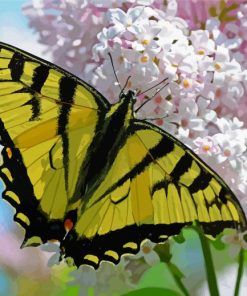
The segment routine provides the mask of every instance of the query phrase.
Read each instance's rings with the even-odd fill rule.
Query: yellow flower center
[[[143,253],[146,254],[150,253],[151,252],[151,248],[148,246],[143,246],[142,249]]]
[[[151,41],[147,39],[143,39],[141,43],[144,45],[148,45],[150,42]]]
[[[183,82],[184,89],[185,88],[189,88],[190,87],[190,83],[188,79],[184,79]]]
[[[140,60],[141,60],[142,63],[144,63],[148,62],[149,58],[150,57],[143,55],[145,56],[142,56]]]
[[[199,49],[197,53],[200,55],[204,55],[205,53],[205,51],[201,49],[200,51]]]
[[[210,146],[208,145],[203,145],[202,149],[206,152],[210,150]]]
[[[218,71],[221,70],[222,67],[221,66],[219,63],[215,63],[214,68],[216,68],[214,69]]]

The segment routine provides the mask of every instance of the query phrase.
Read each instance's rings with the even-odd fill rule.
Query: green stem
[[[173,271],[172,264],[173,263],[167,262],[166,263],[170,271],[173,276],[176,283],[179,287],[182,292],[183,292],[185,296],[190,296],[190,295],[186,288],[181,280],[181,278],[180,277],[175,275]]]
[[[94,288],[90,287],[88,289],[88,294],[87,292],[88,296],[94,296]]]
[[[238,296],[239,294],[240,285],[243,274],[244,268],[244,252],[242,248],[241,247],[238,257],[238,264],[239,262],[237,277],[235,287],[234,296]]]
[[[217,296],[219,296],[219,292],[217,284],[216,276],[214,267],[213,262],[212,256],[209,244],[207,239],[200,229],[196,230],[199,236],[202,248],[204,259],[206,271],[207,278],[210,295]]]

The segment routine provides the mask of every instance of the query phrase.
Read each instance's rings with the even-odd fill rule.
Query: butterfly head
[[[131,103],[132,103],[132,107],[136,102],[136,92],[132,90],[128,90],[127,92],[121,91],[120,96],[119,94],[120,101],[127,101]]]

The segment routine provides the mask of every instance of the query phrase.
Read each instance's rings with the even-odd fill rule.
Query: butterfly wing
[[[0,43],[0,144],[4,147],[2,151],[3,161],[0,175],[5,185],[3,197],[16,208],[15,220],[21,224],[26,230],[25,244],[39,244],[50,239],[62,239],[65,233],[63,221],[67,211],[67,206],[80,170],[80,165],[84,160],[88,148],[94,136],[95,127],[100,117],[104,116],[109,107],[109,103],[94,89],[82,81],[54,65],[6,44]]]
[[[182,228],[196,220],[200,222],[205,232],[214,236],[227,227],[246,229],[246,222],[244,214],[235,196],[219,176],[214,172],[187,147],[164,131],[144,121],[136,121],[130,125],[128,138],[124,144],[119,147],[119,152],[104,180],[91,198],[86,208],[80,214],[74,230],[70,232],[62,243],[65,257],[70,257],[76,265],[89,264],[97,268],[102,260],[106,260],[118,263],[121,256],[126,253],[138,253],[141,242],[147,238],[155,242],[160,242],[166,240],[168,236],[179,233]]]

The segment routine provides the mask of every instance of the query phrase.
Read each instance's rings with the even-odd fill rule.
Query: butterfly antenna
[[[151,90],[164,82],[169,78],[166,78],[164,79],[156,84],[156,85],[153,86],[138,94],[138,96],[144,94],[144,93],[149,91],[150,90]]]
[[[124,86],[121,90],[120,94],[124,92],[125,88],[126,88],[129,81],[131,77],[132,76],[128,76],[128,77]]]
[[[135,110],[134,111],[135,113],[139,111],[144,105],[150,101],[162,90],[170,83],[166,83],[163,87],[157,90],[152,97],[149,98],[144,102]],[[166,77],[166,79],[164,81],[168,79]],[[151,90],[153,88],[152,86]]]
[[[108,52],[108,54],[110,58],[111,63],[115,77],[117,82],[120,89],[121,92],[122,90],[122,88],[120,84],[117,76],[116,73],[113,61],[112,56],[110,52]]]
[[[158,117],[154,118],[156,117],[152,118],[145,118],[145,120],[149,120],[152,121],[160,119],[164,119],[164,118],[168,117],[168,114],[165,115],[161,117]]]

